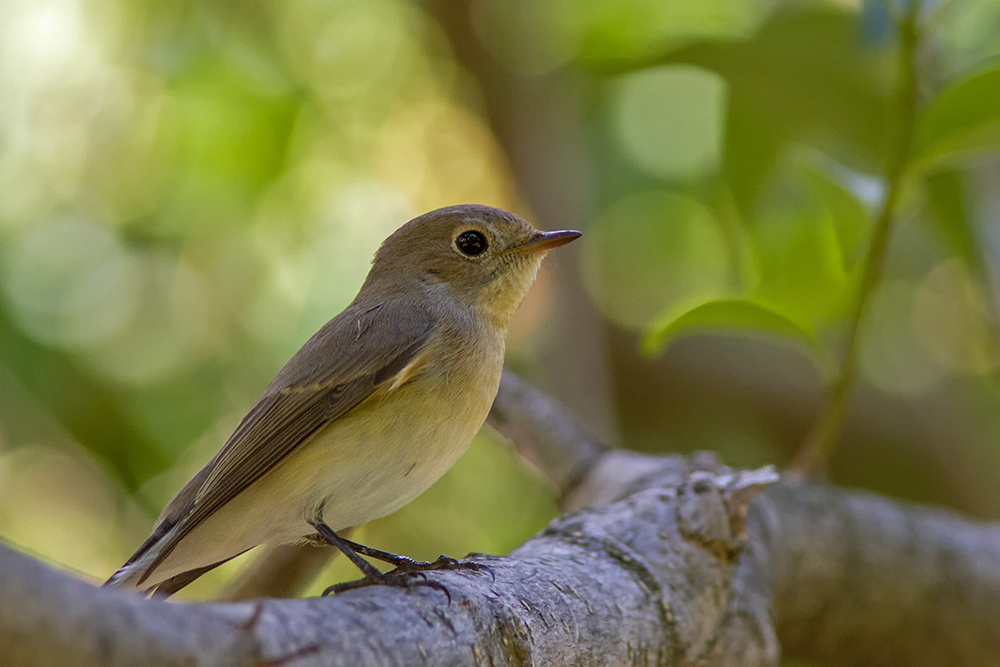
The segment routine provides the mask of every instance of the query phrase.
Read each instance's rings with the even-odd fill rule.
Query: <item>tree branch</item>
[[[1000,663],[1000,529],[939,511],[809,482],[776,484],[750,505],[751,499],[775,480],[772,471],[732,472],[706,453],[688,457],[653,457],[602,449],[582,434],[556,405],[508,376],[503,383],[495,419],[535,463],[561,480],[567,506],[590,507],[564,516],[506,557],[475,556],[495,573],[443,572],[427,574],[434,586],[370,587],[330,598],[179,605],[145,600],[124,592],[96,588],[9,549],[0,547],[0,655],[17,665],[170,665],[546,664],[776,665],[779,643],[786,656],[807,657],[835,665],[979,665]]]

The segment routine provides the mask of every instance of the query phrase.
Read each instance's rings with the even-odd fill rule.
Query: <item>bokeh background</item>
[[[648,452],[715,450],[737,467],[790,461],[815,420],[838,366],[876,211],[884,195],[887,154],[904,124],[896,95],[900,2],[839,0],[365,0],[233,0],[139,3],[116,0],[0,0],[0,536],[6,542],[96,582],[105,579],[143,541],[164,502],[215,452],[287,357],[353,298],[379,242],[406,219],[440,206],[471,201],[508,208],[545,228],[582,228],[584,239],[552,254],[509,334],[508,364],[562,401],[602,440]],[[1000,394],[997,265],[1000,251],[1000,0],[925,2],[919,24],[917,138],[883,277],[864,325],[858,381],[842,442],[828,469],[832,482],[952,507],[974,516],[1000,519]],[[497,436],[484,430],[459,464],[426,494],[400,512],[362,528],[355,539],[420,558],[474,551],[505,553],[557,514],[555,493]],[[210,598],[245,565],[245,557],[203,578],[184,594]],[[340,558],[315,586],[355,577]]]

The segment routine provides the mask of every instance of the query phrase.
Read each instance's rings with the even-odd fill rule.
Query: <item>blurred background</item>
[[[178,488],[216,451],[290,354],[355,296],[379,242],[408,218],[442,205],[473,202],[508,208],[543,228],[581,228],[582,241],[551,255],[509,333],[508,365],[565,403],[593,433],[609,443],[649,452],[717,451],[733,466],[789,463],[815,420],[838,364],[876,211],[885,194],[886,152],[904,124],[895,94],[899,45],[891,0],[460,0],[277,0],[135,3],[122,0],[0,0],[0,539],[95,582],[104,580],[144,541],[158,512]],[[975,517],[1000,519],[1000,361],[997,326],[1000,243],[1000,0],[925,2],[917,64],[920,107],[913,160],[890,243],[887,272],[874,295],[862,339],[858,382],[842,441],[828,472],[832,482],[952,507]],[[419,558],[510,550],[557,515],[555,492],[486,429],[455,468],[411,506],[361,529],[354,539]],[[201,579],[184,594],[210,598],[247,562],[244,557]],[[357,574],[339,558],[311,592]]]

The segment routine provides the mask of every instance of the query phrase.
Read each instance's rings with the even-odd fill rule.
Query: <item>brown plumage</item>
[[[579,236],[577,232],[538,232],[518,217],[498,209],[468,205],[436,210],[408,222],[384,242],[356,299],[309,340],[281,370],[218,453],[177,494],[161,514],[149,538],[107,582],[108,586],[173,593],[210,569],[258,545],[299,541],[317,532],[336,531],[388,514],[420,494],[457,460],[483,422],[498,388],[508,319],[529,288],[545,251]]]

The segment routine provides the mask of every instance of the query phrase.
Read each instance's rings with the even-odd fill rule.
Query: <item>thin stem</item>
[[[918,101],[916,61],[919,38],[918,29],[919,0],[911,0],[908,10],[899,21],[900,47],[899,84],[899,124],[893,151],[890,155],[886,177],[888,189],[875,221],[870,245],[863,271],[858,297],[849,321],[843,360],[839,375],[831,388],[829,398],[819,418],[807,437],[791,468],[795,473],[808,474],[823,468],[835,449],[843,430],[847,411],[858,371],[860,340],[870,301],[881,280],[886,262],[888,244],[911,156]]]

